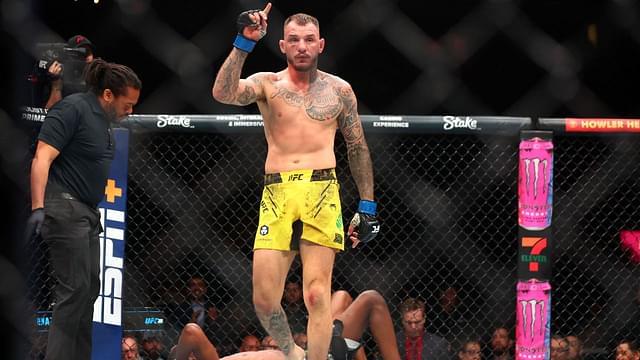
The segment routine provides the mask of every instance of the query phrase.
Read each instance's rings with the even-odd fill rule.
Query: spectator
[[[307,335],[304,333],[295,333],[293,336],[294,342],[303,349],[306,350],[307,350],[307,340],[308,342]]]
[[[142,345],[143,353],[142,360],[165,360],[164,351],[164,345],[157,336],[153,335],[145,336],[142,341],[141,345]]]
[[[564,338],[558,335],[552,336],[550,350],[551,354],[551,360],[569,360],[569,355],[570,348],[568,341]]]
[[[461,340],[472,336],[468,333],[464,333],[470,325],[469,320],[462,310],[460,294],[458,289],[453,286],[449,286],[438,292],[438,301],[437,310],[427,329],[445,338],[449,343],[453,344],[457,338]],[[458,343],[455,348],[462,344]]]
[[[407,298],[400,306],[402,325],[402,331],[398,332],[396,336],[399,352],[404,360],[447,360],[451,359],[449,343],[444,339],[438,336],[425,331],[425,305],[423,301],[412,298]]]
[[[565,337],[565,339],[569,345],[568,358],[568,360],[580,360],[582,357],[582,343],[579,338],[575,335],[569,335]]]
[[[257,351],[260,350],[260,346],[261,344],[259,339],[254,335],[250,334],[243,337],[241,344],[239,348],[239,352],[253,351]]]
[[[513,358],[512,353],[514,342],[512,338],[511,340],[509,329],[505,327],[496,327],[493,332],[490,343],[491,353],[491,358],[494,360],[509,360]]]
[[[466,341],[462,346],[458,354],[458,360],[482,360],[482,351],[481,346],[479,341]]]
[[[216,326],[211,326],[215,323],[218,316],[218,310],[207,298],[207,285],[203,277],[196,275],[192,275],[187,282],[187,292],[186,300],[181,303],[168,305],[166,312],[167,320],[173,325],[178,333],[187,323],[194,323],[198,324],[212,341],[218,344],[217,333],[214,332]]]
[[[615,360],[640,360],[640,350],[635,342],[631,340],[621,340],[618,344],[615,350]]]
[[[133,336],[127,335],[122,338],[121,346],[122,354],[122,360],[142,360],[139,353],[139,349],[137,339]]]
[[[286,314],[292,333],[306,333],[306,327],[308,319],[308,314],[304,302],[302,290],[300,282],[293,280],[288,280],[283,293],[283,308]]]

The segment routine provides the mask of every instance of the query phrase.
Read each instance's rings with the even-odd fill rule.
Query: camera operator
[[[45,46],[49,45],[39,59],[34,73],[29,77],[34,86],[32,96],[32,106],[49,109],[64,97],[73,93],[86,91],[82,78],[82,71],[84,64],[93,62],[94,56],[94,46],[89,39],[82,35],[75,35],[69,39],[66,44],[41,44]],[[67,74],[65,79],[65,73],[65,67],[67,67]],[[63,45],[60,49],[55,45]]]

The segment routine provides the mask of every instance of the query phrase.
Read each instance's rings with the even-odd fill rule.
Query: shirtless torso
[[[286,70],[276,73],[259,73],[249,78],[263,87],[264,95],[257,103],[264,120],[268,151],[265,167],[267,173],[300,169],[319,169],[335,167],[334,142],[339,116],[345,109],[345,100],[342,94],[351,92],[348,84],[335,76],[319,71],[314,79],[304,86],[295,86],[289,77]]]

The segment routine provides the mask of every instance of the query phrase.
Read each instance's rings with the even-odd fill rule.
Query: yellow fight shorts
[[[270,174],[265,174],[265,184],[260,205],[260,211],[259,222],[254,245],[254,249],[299,250],[299,240],[303,239],[327,247],[344,250],[344,232],[339,193],[339,186],[334,169],[323,169],[321,170],[300,170]]]

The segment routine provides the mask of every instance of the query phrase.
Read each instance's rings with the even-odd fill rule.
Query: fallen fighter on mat
[[[335,360],[352,360],[361,346],[360,340],[365,330],[369,327],[381,354],[384,360],[400,360],[392,321],[387,304],[382,296],[376,290],[369,290],[361,293],[354,301],[346,291],[337,291],[332,295],[331,308],[333,319],[333,332],[329,354],[329,358]],[[169,357],[170,360],[187,360],[191,353],[199,360],[286,360],[284,353],[278,350],[267,350],[243,352],[220,358],[215,348],[198,325],[194,323],[189,323],[184,327],[177,345],[173,348]]]

